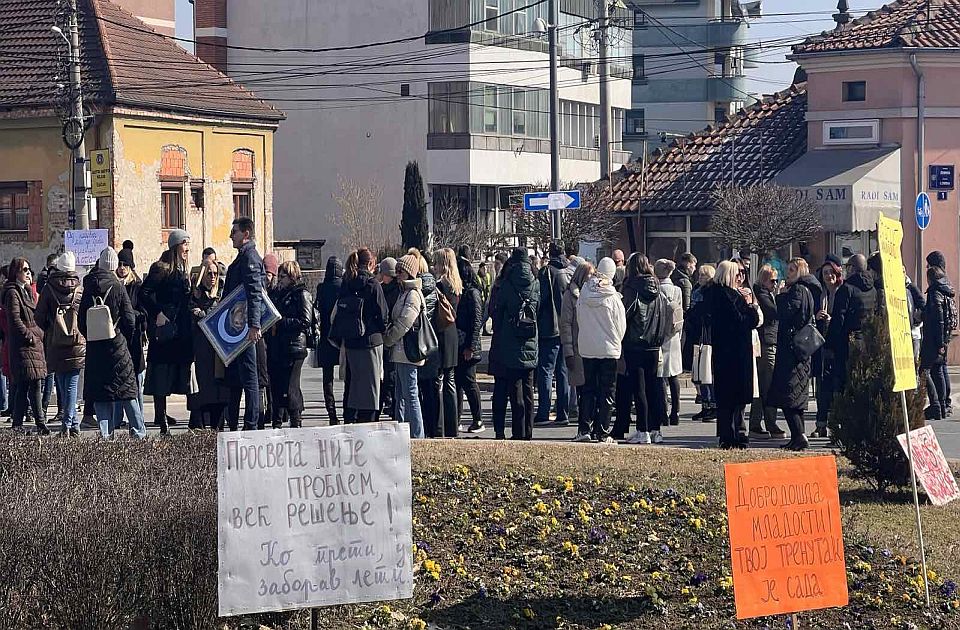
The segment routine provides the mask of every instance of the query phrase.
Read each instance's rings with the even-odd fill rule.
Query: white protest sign
[[[64,249],[75,254],[77,265],[90,266],[96,263],[102,250],[108,246],[108,229],[89,229],[87,230],[66,230],[64,236]]]
[[[920,481],[932,504],[936,506],[942,506],[960,497],[960,489],[946,459],[932,427],[926,425],[910,432],[913,468],[916,476]],[[899,434],[897,438],[903,450],[907,453],[907,443],[906,434]]]
[[[219,614],[223,616],[350,603],[409,598],[413,596],[412,545],[412,497],[409,424],[375,423],[304,429],[221,433],[218,438],[218,576]]]

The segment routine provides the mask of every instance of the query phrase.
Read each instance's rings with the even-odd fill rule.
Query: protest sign
[[[64,250],[74,253],[76,257],[76,265],[90,266],[96,263],[102,251],[109,245],[107,229],[89,229],[85,230],[66,230],[64,234]]]
[[[901,244],[903,237],[903,230],[900,222],[880,215],[878,222],[878,239],[884,279],[884,295],[894,372],[894,392],[917,389],[917,381],[910,320],[906,290],[906,282],[901,254]]]
[[[847,605],[848,601],[836,464],[832,456],[724,465],[734,590],[737,618],[741,619]]]
[[[219,612],[221,616],[412,597],[412,502],[409,424],[375,423],[304,429],[222,433],[218,436],[218,578]]]
[[[932,427],[928,425],[910,432],[909,453],[907,437],[905,434],[898,435],[898,441],[912,463],[915,473],[933,505],[942,506],[960,497],[960,489],[943,453]]]

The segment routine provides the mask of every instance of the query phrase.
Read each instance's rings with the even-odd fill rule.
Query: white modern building
[[[550,182],[548,59],[546,38],[533,32],[536,18],[548,18],[548,2],[532,0],[420,0],[325,2],[310,0],[196,0],[198,53],[286,113],[287,120],[275,138],[274,195],[277,239],[326,238],[328,253],[342,253],[333,196],[341,179],[377,184],[383,191],[384,222],[395,227],[400,222],[405,164],[413,159],[419,162],[431,205],[454,198],[486,224],[508,232],[512,226],[506,208],[515,186]],[[597,52],[592,35],[598,10],[595,0],[562,0],[560,27],[561,181],[591,182],[599,178],[599,90]],[[617,26],[611,28],[612,169],[617,169],[630,158],[622,149],[622,129],[631,98],[629,12],[619,11]],[[396,44],[364,46],[390,39]]]
[[[749,93],[744,69],[753,67],[746,46],[749,20],[760,17],[760,1],[744,2],[737,0],[629,0],[633,14],[633,69],[632,110],[628,111],[625,144],[638,156],[646,139],[649,151],[662,146],[662,138],[701,131],[706,125],[721,122],[755,100]]]

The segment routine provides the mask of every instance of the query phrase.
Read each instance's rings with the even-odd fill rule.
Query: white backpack
[[[104,303],[104,299],[109,295],[110,287],[103,297],[94,296],[94,306],[90,307],[87,313],[87,333],[86,338],[88,342],[111,340],[116,336],[115,327],[109,307]]]

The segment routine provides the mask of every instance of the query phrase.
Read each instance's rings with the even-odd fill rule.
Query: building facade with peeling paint
[[[255,222],[259,244],[273,242],[273,134],[284,115],[107,0],[80,0],[82,81],[85,110],[90,118],[85,140],[88,152],[107,148],[108,172],[110,195],[97,197],[90,227],[108,230],[109,242],[117,249],[124,240],[133,240],[138,268],[143,272],[166,248],[166,238],[171,229],[185,228],[192,237],[191,263],[199,262],[202,249],[210,245],[227,262],[233,257],[229,234],[233,219],[249,215]],[[26,256],[36,269],[43,266],[47,254],[61,251],[70,222],[72,154],[61,138],[62,90],[57,87],[65,78],[58,47],[63,42],[50,35],[47,19],[53,24],[52,3],[36,0],[0,5],[0,96],[0,259],[4,264],[15,256]],[[17,61],[27,56],[37,61]]]

